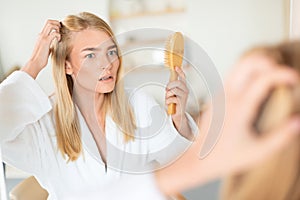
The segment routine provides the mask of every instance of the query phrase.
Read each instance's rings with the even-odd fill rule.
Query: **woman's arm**
[[[31,57],[27,63],[21,70],[27,73],[33,78],[35,79],[40,71],[47,65],[49,56],[50,54],[50,48],[53,41],[55,40],[59,41],[61,36],[60,35],[60,30],[59,32],[60,26],[61,26],[59,21],[55,20],[48,20],[45,25],[42,31],[39,35],[38,39]]]
[[[55,37],[59,39],[58,31],[59,21],[48,20],[40,35],[32,55],[25,67],[20,70],[13,73],[0,84],[0,144],[3,151],[3,159],[8,163],[25,171],[35,172],[36,173],[40,166],[41,154],[41,147],[44,147],[42,136],[51,132],[54,130],[46,130],[45,127],[52,127],[51,117],[45,115],[51,111],[52,107],[48,97],[34,79],[42,68],[46,66],[50,52],[50,48],[51,42]],[[52,30],[57,30],[54,32],[50,30]]]
[[[27,125],[38,120],[43,115],[48,112],[51,108],[48,98],[38,85],[34,80],[39,72],[47,65],[48,59],[50,52],[50,45],[54,38],[60,39],[59,31],[60,23],[54,20],[48,20],[40,34],[31,57],[27,63],[20,71],[16,71],[0,84],[0,103],[1,107],[0,112],[0,117],[1,131],[0,138],[2,142],[6,138],[13,138]]]
[[[44,115],[52,109],[52,107],[47,95],[43,91],[32,77],[25,73],[21,71],[15,71],[5,80],[0,84],[0,103],[1,107],[0,112],[0,143],[7,141],[12,140],[29,124],[36,122]]]
[[[191,127],[189,121],[191,120],[187,117],[186,112],[186,108],[189,91],[186,85],[186,80],[185,75],[182,69],[178,67],[176,67],[176,72],[177,72],[179,76],[179,80],[173,81],[168,83],[166,87],[165,103],[168,105],[172,103],[176,103],[176,113],[171,116],[172,118],[173,123],[178,132],[184,137],[189,140],[190,140],[194,139],[194,135]]]

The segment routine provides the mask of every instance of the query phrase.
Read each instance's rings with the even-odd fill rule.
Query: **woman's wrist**
[[[172,120],[175,127],[178,132],[184,137],[189,140],[192,140],[194,136],[193,135],[192,130],[189,124],[189,121],[185,113],[181,114],[183,115],[173,116],[172,115]]]
[[[40,70],[37,66],[39,65],[37,63],[31,60],[30,61],[29,60],[25,66],[21,68],[21,71],[23,71],[30,75],[33,79],[36,79],[37,76],[41,70],[41,68]]]

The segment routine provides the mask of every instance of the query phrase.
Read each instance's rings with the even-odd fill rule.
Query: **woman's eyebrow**
[[[106,49],[111,49],[116,48],[118,47],[114,44],[110,46]]]
[[[102,48],[88,47],[83,49],[82,48],[81,52],[88,51],[100,51],[101,49]]]
[[[99,47],[88,47],[83,49],[82,48],[81,52],[88,51],[100,51],[103,49]],[[117,48],[117,47],[114,43],[113,45],[112,45],[106,48],[109,49]]]

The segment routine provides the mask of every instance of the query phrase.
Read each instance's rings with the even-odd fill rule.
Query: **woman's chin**
[[[114,87],[109,87],[105,88],[102,88],[95,91],[98,93],[103,93],[101,94],[110,93],[114,90]]]

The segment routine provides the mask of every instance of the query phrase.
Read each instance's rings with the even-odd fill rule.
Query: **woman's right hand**
[[[61,38],[60,31],[59,32],[61,26],[59,21],[55,20],[47,20],[47,21],[43,29],[39,35],[37,42],[36,42],[34,50],[31,57],[27,63],[21,70],[26,72],[35,79],[40,71],[47,65],[49,56],[50,54],[50,49],[51,45],[54,40],[60,41]]]

